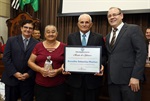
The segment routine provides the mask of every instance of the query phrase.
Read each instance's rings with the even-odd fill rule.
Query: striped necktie
[[[112,39],[110,43],[110,47],[113,48],[114,45],[116,40],[116,31],[119,30],[115,28],[113,31],[113,34]]]

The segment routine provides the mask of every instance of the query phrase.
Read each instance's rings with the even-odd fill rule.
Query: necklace
[[[51,52],[55,51],[55,48],[47,48],[47,51]]]
[[[47,51],[51,52],[55,51],[55,50],[57,46],[57,41],[50,43],[47,41],[45,41],[45,47],[47,50]]]

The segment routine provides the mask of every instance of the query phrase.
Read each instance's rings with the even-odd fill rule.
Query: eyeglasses
[[[31,27],[23,26],[23,28],[31,30],[33,30],[33,28]]]
[[[117,14],[113,13],[115,14],[109,15],[107,16],[108,18],[115,17],[121,14],[121,12]]]

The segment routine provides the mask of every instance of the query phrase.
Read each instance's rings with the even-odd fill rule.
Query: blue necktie
[[[84,33],[82,36],[82,46],[86,46],[86,37],[85,39],[86,35]]]

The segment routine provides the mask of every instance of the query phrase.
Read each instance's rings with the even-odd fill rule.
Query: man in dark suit
[[[147,54],[146,49],[146,45],[144,39],[144,35],[139,27],[139,26],[131,24],[124,23],[122,22],[123,16],[123,14],[120,8],[115,7],[111,7],[108,12],[107,15],[108,21],[112,29],[111,33],[109,33],[106,37],[106,47],[108,51],[108,87],[110,99],[110,101],[141,101],[141,83],[140,83],[143,79],[145,63]],[[115,42],[112,46],[112,41],[115,34],[114,42]],[[117,30],[114,35],[113,31],[114,29],[118,29]]]
[[[150,41],[150,27],[147,27],[145,34],[147,40]]]
[[[147,27],[145,34],[147,47],[147,53],[148,53],[147,57],[147,61],[145,62],[150,63],[150,27]]]
[[[22,34],[17,36],[11,37],[8,39],[6,45],[3,57],[4,67],[5,67],[4,71],[2,75],[2,82],[6,83],[5,84],[5,101],[17,101],[18,98],[21,98],[21,101],[33,101],[34,91],[34,81],[35,73],[28,67],[27,62],[34,47],[38,41],[32,38],[31,35],[33,33],[34,25],[32,21],[30,20],[26,20],[22,22],[21,29]],[[24,45],[24,40],[26,40],[26,44],[27,46]]]
[[[71,101],[97,101],[99,88],[102,81],[100,80],[102,79],[101,77],[103,74],[103,70],[104,68],[103,65],[99,73],[92,74],[76,73],[70,73],[70,74],[67,79],[67,82],[70,87],[71,92],[73,100]],[[78,19],[78,23],[77,24],[79,28],[80,31],[75,33],[70,34],[68,37],[68,42],[67,40],[68,45],[72,45],[73,46],[75,45],[82,46],[82,35],[86,35],[86,42],[85,46],[102,46],[102,64],[104,65],[106,62],[107,57],[105,56],[107,55],[105,45],[103,38],[104,37],[100,34],[94,33],[90,31],[90,30],[92,26],[93,25],[91,16],[87,14],[81,14]]]

